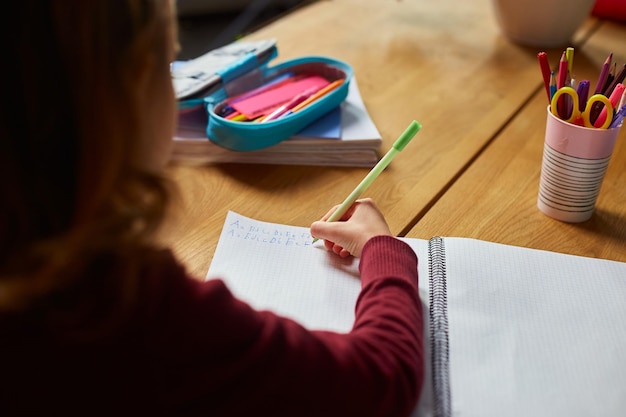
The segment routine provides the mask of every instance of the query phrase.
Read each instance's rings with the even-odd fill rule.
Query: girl
[[[204,283],[188,276],[169,250],[155,246],[153,235],[163,220],[171,188],[163,174],[175,125],[176,105],[168,67],[177,50],[173,0],[19,0],[3,17],[2,51],[8,59],[0,116],[0,189],[3,201],[0,212],[0,415],[133,415],[408,416],[416,404],[423,378],[422,319],[417,290],[417,259],[409,247],[392,236],[382,215],[372,200],[360,200],[338,223],[316,222],[311,226],[312,235],[325,240],[326,247],[340,256],[360,256],[362,291],[357,304],[355,326],[349,334],[313,331],[272,313],[256,311],[233,297],[220,279]]]

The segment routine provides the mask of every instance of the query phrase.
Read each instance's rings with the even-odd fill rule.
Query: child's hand
[[[359,258],[366,242],[372,237],[382,235],[391,235],[389,228],[382,214],[373,200],[369,198],[357,200],[338,222],[325,222],[336,209],[338,206],[333,207],[320,221],[314,222],[311,226],[311,235],[316,238],[323,239],[326,248],[343,257],[351,255]]]

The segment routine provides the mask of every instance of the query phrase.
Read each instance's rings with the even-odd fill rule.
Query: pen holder
[[[543,157],[537,205],[540,211],[549,216],[558,220],[575,223],[588,220],[593,213],[595,205],[621,126],[609,129],[586,128],[566,122],[553,115],[548,105]]]

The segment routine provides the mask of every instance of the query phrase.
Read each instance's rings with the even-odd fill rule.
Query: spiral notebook
[[[404,238],[419,256],[419,288],[425,314],[426,382],[414,416],[622,416],[626,407],[626,263],[568,255],[463,238],[436,237],[430,240]],[[207,277],[221,277],[235,295],[259,309],[270,309],[299,321],[308,328],[348,332],[354,319],[354,307],[360,288],[357,259],[340,259],[325,251],[321,242],[313,244],[308,228],[262,222],[231,212],[227,216]]]

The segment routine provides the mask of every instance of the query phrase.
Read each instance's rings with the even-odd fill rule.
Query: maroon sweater
[[[347,334],[307,330],[297,323],[266,311],[257,311],[233,297],[221,280],[201,282],[189,278],[168,251],[142,270],[136,291],[139,302],[125,304],[108,291],[105,282],[115,278],[110,275],[56,297],[53,314],[48,306],[17,315],[0,314],[0,415],[5,417],[17,415],[148,416],[160,415],[247,416],[360,416],[404,416],[410,414],[416,403],[423,381],[422,313],[418,297],[416,256],[405,243],[390,237],[376,237],[366,244],[360,262],[362,290],[357,303],[354,329]],[[65,317],[62,307],[78,296],[82,300],[78,309],[74,303]]]

